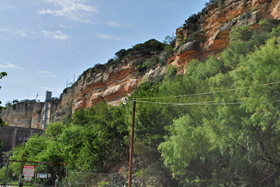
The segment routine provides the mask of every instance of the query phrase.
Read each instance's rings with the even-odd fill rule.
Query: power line
[[[71,136],[66,137],[64,140],[67,139],[68,139],[77,135],[84,131],[89,129],[93,127],[92,125],[93,125],[92,123],[96,121],[98,122],[94,124],[94,126],[98,124],[99,124],[104,121],[112,115],[109,114],[111,114],[117,110],[118,109],[120,109],[120,107],[117,107],[117,108],[112,111],[113,112],[108,113],[105,115],[104,115],[98,119],[98,120],[102,118],[104,118],[102,120],[98,121],[97,120],[97,119],[87,123],[81,126],[78,127],[82,127],[88,125],[92,124],[90,125],[92,126],[87,127],[89,128],[83,129],[81,131],[71,135]],[[40,142],[28,141],[34,143],[39,143],[43,144],[46,143],[59,142],[63,142],[63,140],[62,141],[58,141],[52,140],[54,141],[44,142]],[[102,117],[106,117],[105,116],[107,115],[107,117],[105,118]]]
[[[139,104],[139,102],[141,103],[156,104],[165,105],[180,106],[184,106],[201,105],[234,105],[247,104],[252,102],[244,102],[228,103],[218,103],[214,101],[203,102],[193,103],[169,103],[155,102],[141,101],[137,101]],[[261,103],[274,102],[279,102],[280,100],[274,100],[270,101],[260,101]]]
[[[193,96],[204,95],[216,93],[227,92],[239,90],[244,89],[251,88],[255,86],[251,86],[249,87],[238,88],[232,89],[222,90],[210,92],[199,93],[195,94],[180,95],[174,96],[159,97],[143,98],[136,98],[136,100],[139,100],[137,101],[138,103],[140,99],[141,100],[145,100],[156,99],[171,98],[186,97]],[[280,82],[280,81],[279,82],[275,82],[263,84],[260,85],[270,85],[279,84]]]
[[[75,144],[73,144],[70,146],[65,147],[60,149],[50,150],[48,151],[58,151],[66,149],[72,147],[81,143],[89,139],[99,133],[103,131],[117,121],[121,119],[119,118],[112,123],[107,126],[101,130],[97,132],[85,139]],[[47,150],[45,149],[43,150],[35,148],[26,143],[26,145],[33,149],[41,152]],[[121,116],[122,118],[125,114]]]

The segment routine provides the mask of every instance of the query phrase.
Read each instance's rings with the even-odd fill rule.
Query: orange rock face
[[[177,48],[175,54],[168,59],[168,64],[177,65],[180,73],[182,73],[189,62],[194,59],[201,60],[207,56],[217,54],[223,51],[229,44],[229,35],[232,27],[237,26],[247,25],[253,28],[257,27],[259,20],[266,18],[273,18],[275,19],[280,17],[280,0],[252,0],[244,1],[226,0],[223,6],[223,8],[214,6],[208,7],[208,13],[203,23],[200,23],[200,33],[197,40],[188,42]],[[73,105],[72,111],[82,108],[87,108],[105,100],[109,104],[117,106],[126,95],[130,95],[133,91],[141,82],[163,74],[166,70],[166,67],[158,68],[155,70],[151,70],[142,77],[138,75],[134,68],[143,63],[145,59],[151,57],[138,54],[127,56],[126,63],[122,63],[116,67],[111,67],[107,70],[102,71],[97,74],[90,70],[79,79],[75,88],[68,88],[66,92],[62,94],[61,102],[58,108],[64,108],[72,103]],[[188,30],[182,27],[175,30],[180,39],[181,42],[183,37],[187,37]],[[249,12],[251,18],[241,19],[239,18],[247,12]],[[180,44],[177,40],[177,46]]]
[[[226,49],[229,44],[229,35],[233,27],[238,26],[246,25],[253,29],[257,27],[259,20],[266,18],[271,18],[275,19],[280,18],[280,0],[225,0],[225,2],[221,7],[208,6],[208,13],[204,20],[200,21],[198,37],[193,40],[185,43],[179,46],[183,39],[188,37],[189,32],[187,28],[181,27],[176,30],[176,35],[179,36],[176,45],[175,53],[168,59],[168,64],[170,64],[178,66],[179,73],[185,73],[185,68],[192,59],[202,60],[208,56],[217,54]],[[147,58],[151,58],[153,55],[131,54],[117,66],[113,66],[107,69],[89,69],[83,73],[72,88],[65,89],[57,106],[51,113],[56,116],[55,119],[58,120],[62,117],[55,114],[65,114],[72,108],[72,112],[81,108],[84,109],[95,105],[100,102],[105,101],[109,104],[116,106],[123,100],[125,96],[132,94],[133,90],[142,82],[147,80],[151,80],[166,73],[166,66],[161,66],[149,71],[144,76],[139,76],[135,69],[139,65],[143,63]],[[42,112],[36,108],[28,110],[18,108],[18,117],[14,117],[12,124],[28,124],[34,127],[41,128]],[[12,116],[16,115],[15,111],[12,110],[2,113],[2,118],[12,120]]]
[[[175,55],[168,61],[171,64],[177,65],[180,71],[184,71],[184,70],[187,65],[192,59],[196,59],[201,60],[206,57],[210,55],[214,55],[222,52],[229,44],[229,35],[232,27],[246,25],[253,29],[258,27],[258,22],[262,19],[267,18],[271,18],[275,19],[280,18],[280,0],[243,0],[239,1],[231,0],[226,0],[222,7],[216,7],[212,5],[208,8],[208,13],[205,20],[200,24],[199,33],[196,46],[190,47],[190,44],[184,44],[177,50]],[[179,39],[183,38],[188,37],[188,29],[183,27],[176,29],[176,34]],[[178,49],[179,41],[176,44]],[[247,18],[245,15],[246,13],[248,16]],[[185,47],[189,45],[189,48]]]
[[[105,100],[108,104],[117,105],[121,102],[124,97],[132,93],[135,87],[139,85],[142,78],[138,76],[135,69],[138,65],[143,63],[146,59],[151,57],[151,55],[146,56],[139,54],[129,55],[126,59],[126,63],[125,61],[114,67],[113,66],[106,70],[101,70],[97,72],[91,69],[79,78],[75,87],[66,89],[65,93],[62,94],[61,101],[57,110],[61,110],[66,107],[72,104],[72,110],[74,111],[80,109],[80,108],[85,109]]]

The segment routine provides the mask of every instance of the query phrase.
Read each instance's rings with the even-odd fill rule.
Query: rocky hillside
[[[141,82],[154,79],[166,73],[166,67],[170,64],[178,66],[178,73],[185,73],[185,68],[190,61],[194,59],[202,60],[207,59],[208,56],[217,54],[223,51],[229,45],[229,34],[232,28],[238,26],[246,25],[253,29],[258,27],[258,22],[262,19],[268,18],[271,19],[276,19],[280,17],[280,0],[215,0],[208,4],[200,13],[190,16],[184,25],[176,30],[176,45],[173,53],[166,56],[167,51],[163,50],[155,52],[150,52],[146,53],[134,51],[122,56],[117,63],[104,65],[98,65],[85,71],[71,87],[65,89],[62,94],[60,100],[57,104],[56,110],[52,110],[52,116],[53,120],[59,120],[63,115],[81,108],[85,109],[98,103],[105,100],[108,104],[117,105],[123,100],[125,96],[130,95],[133,91]],[[16,110],[9,109],[2,113],[3,120],[5,120],[11,125],[30,123],[32,127],[40,127],[39,122],[42,118],[42,112],[36,112],[44,103],[33,104],[33,109],[28,113],[25,106],[17,106]],[[155,57],[159,59],[153,67],[147,66],[144,72],[139,72],[145,61]],[[166,63],[159,63],[166,57]],[[132,48],[139,48],[139,43]],[[26,122],[21,122],[24,118]],[[31,118],[26,116],[32,116]]]
[[[258,22],[262,19],[276,19],[280,17],[280,4],[279,0],[221,0],[209,5],[197,15],[193,15],[187,20],[183,27],[178,28],[176,31],[177,40],[176,45],[176,52],[173,57],[174,58],[169,59],[169,63],[177,65],[182,72],[189,62],[193,59],[203,60],[208,56],[217,54],[223,51],[229,45],[229,34],[232,28],[238,26],[246,25],[253,29],[258,27]],[[201,16],[198,19],[197,16]]]

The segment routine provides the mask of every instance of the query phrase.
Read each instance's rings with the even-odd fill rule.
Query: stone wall
[[[24,103],[20,103],[13,106],[9,106],[6,110],[2,110],[0,114],[1,118],[10,126],[22,127],[27,128],[32,128],[41,129],[42,127],[43,118],[44,106],[44,102],[26,102]],[[51,103],[51,113],[55,113],[56,109],[57,111],[57,106],[59,102],[59,100],[52,100]]]

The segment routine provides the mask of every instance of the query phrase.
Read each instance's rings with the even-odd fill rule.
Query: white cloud
[[[24,70],[24,69],[20,67],[10,63],[5,63],[8,65],[0,65],[0,68],[15,69]]]
[[[92,6],[87,5],[85,4],[85,0],[46,0],[47,3],[51,3],[56,7],[58,7],[59,8],[55,10],[49,9],[39,10],[39,14],[49,14],[55,16],[64,17],[70,20],[75,21],[89,22],[91,21],[85,18],[91,15],[89,14],[92,12],[97,12],[97,10]]]
[[[8,32],[13,30],[11,29],[2,28],[1,30],[0,28],[0,32]]]
[[[15,7],[9,6],[1,6],[0,9],[15,9]]]
[[[61,24],[60,27],[65,29],[69,28],[73,28],[72,27],[71,25],[65,25]]]
[[[20,30],[18,31],[16,32],[22,35],[20,36],[26,36],[26,32],[22,30]]]
[[[122,39],[110,36],[106,34],[97,34],[98,37],[102,39],[111,40],[122,40]]]
[[[70,36],[63,34],[62,31],[58,30],[54,32],[48,31],[46,31],[42,30],[43,34],[46,36],[51,37],[55,39],[63,40],[67,40]]]
[[[43,71],[37,71],[34,73],[39,74],[50,74],[50,72],[46,70],[47,71],[41,70]]]
[[[38,74],[42,74],[42,75],[46,74],[50,75],[51,78],[56,78],[56,74],[50,74],[52,73],[46,70],[40,70],[42,71],[37,71],[34,73]]]
[[[18,30],[17,33],[20,34],[22,35],[20,36],[27,36],[27,33],[36,34],[37,34],[37,32],[31,31],[22,30]]]
[[[111,21],[113,22],[109,22],[106,24],[110,26],[117,27],[129,28],[134,25],[132,24],[121,24],[115,21]]]
[[[119,23],[115,22],[108,22],[110,23],[106,23],[110,26],[117,27],[121,27],[121,25]]]

